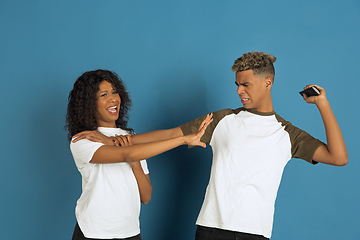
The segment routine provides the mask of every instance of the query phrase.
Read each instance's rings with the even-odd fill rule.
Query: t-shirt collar
[[[276,113],[275,111],[267,112],[261,112],[251,109],[244,109],[247,111],[254,114],[264,116],[270,116],[275,114]]]

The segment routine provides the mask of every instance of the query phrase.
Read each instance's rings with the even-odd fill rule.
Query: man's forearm
[[[327,145],[328,150],[334,165],[344,165],[348,162],[348,157],[345,143],[339,126],[332,110],[328,101],[327,100],[317,104],[318,108],[322,117],[326,133]]]

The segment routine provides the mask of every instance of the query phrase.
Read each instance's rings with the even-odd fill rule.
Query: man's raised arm
[[[305,94],[304,98],[307,103],[312,103],[316,105],[321,115],[324,125],[326,133],[327,145],[324,145],[318,148],[314,154],[313,159],[314,161],[337,166],[345,166],[348,162],[348,156],[346,146],[339,126],[333,112],[327,99],[326,94],[324,89],[316,85],[310,85],[305,88],[308,88],[312,86],[316,86],[320,91],[320,95],[316,96],[308,97]]]

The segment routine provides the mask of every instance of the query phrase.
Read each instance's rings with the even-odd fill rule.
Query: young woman
[[[133,130],[127,127],[127,115],[131,105],[129,96],[121,79],[113,72],[106,70],[88,71],[78,78],[70,94],[66,118],[66,124],[69,140],[76,134],[85,131],[92,131],[96,130],[108,137],[112,137],[111,141],[94,142],[85,138],[69,144],[77,167],[82,176],[82,193],[76,205],[76,213],[77,223],[73,235],[73,240],[84,239],[124,239],[141,240],[139,224],[140,202],[147,204],[151,198],[152,189],[147,166],[146,159],[176,147],[184,144],[204,146],[200,139],[208,125],[212,120],[210,115],[206,118],[197,131],[189,135],[161,141],[135,145],[131,145],[131,139],[125,135],[133,134]]]

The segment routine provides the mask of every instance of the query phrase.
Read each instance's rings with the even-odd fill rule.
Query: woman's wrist
[[[103,143],[106,145],[112,145],[116,146],[115,141],[116,140],[115,137],[106,137]]]
[[[191,134],[183,136],[179,137],[181,138],[181,145],[191,145],[192,140],[193,142],[193,137],[190,136]]]

